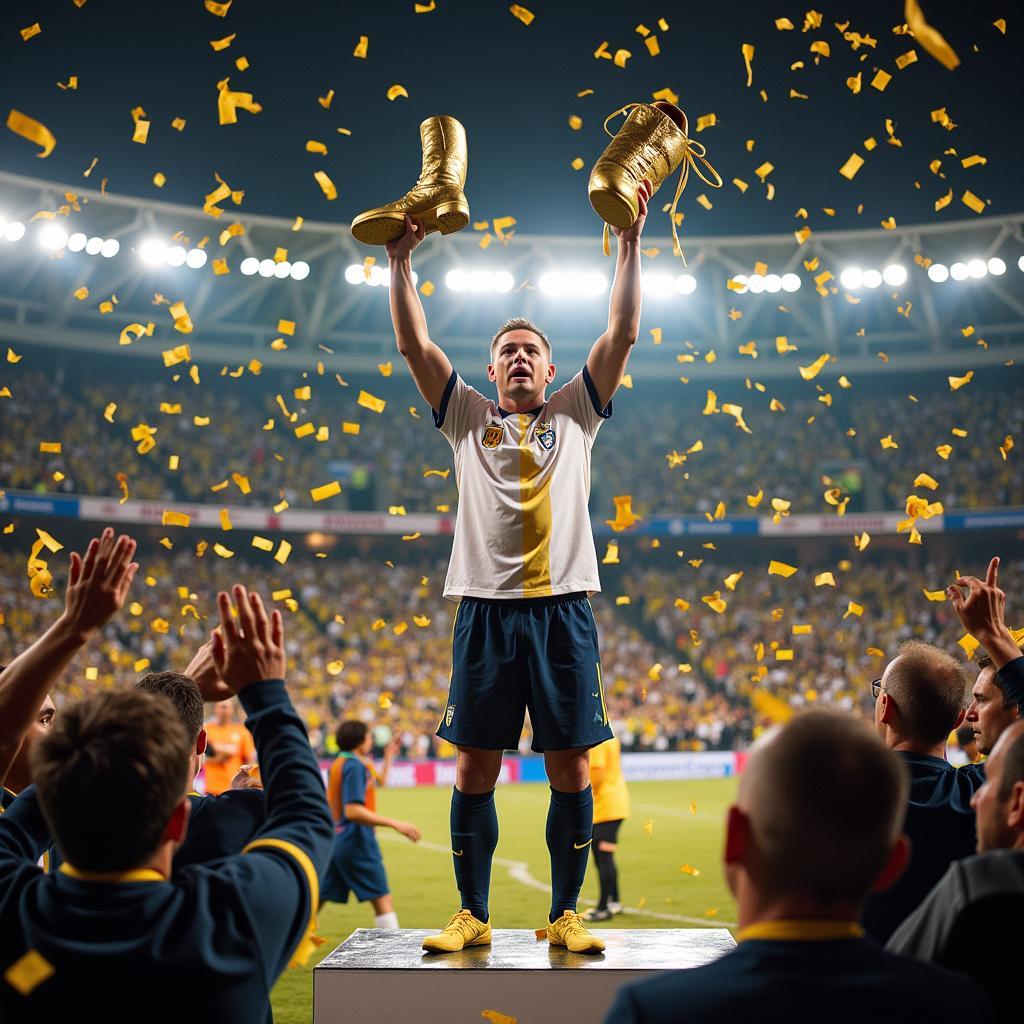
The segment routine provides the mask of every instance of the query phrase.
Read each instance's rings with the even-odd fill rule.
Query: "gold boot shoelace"
[[[723,180],[717,171],[706,159],[706,148],[702,143],[692,141],[684,131],[684,155],[681,165],[681,172],[669,212],[673,242],[673,254],[678,255],[686,267],[685,255],[679,242],[676,220],[676,214],[678,203],[687,184],[691,166],[696,175],[711,188],[723,188]],[[638,103],[629,103],[609,115],[604,121],[604,131],[613,139],[617,133],[609,130],[609,123],[615,118],[621,115],[627,115],[633,109],[642,105]],[[609,225],[605,223],[603,231],[602,244],[604,255],[610,257],[610,232]],[[712,177],[706,177],[697,161],[703,164]]]

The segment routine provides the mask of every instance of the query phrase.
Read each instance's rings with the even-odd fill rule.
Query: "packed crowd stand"
[[[750,704],[753,690],[767,691],[794,708],[821,706],[868,713],[871,705],[870,682],[900,643],[910,638],[954,648],[962,632],[949,604],[927,601],[921,590],[939,590],[954,570],[929,563],[915,571],[894,564],[865,562],[854,572],[837,571],[837,586],[816,586],[809,571],[785,580],[767,576],[761,563],[748,565],[732,593],[721,582],[739,567],[707,559],[698,568],[606,567],[605,593],[594,597],[610,720],[625,750],[724,750],[744,748],[772,719]],[[405,555],[401,562],[370,546],[360,556],[343,557],[337,549],[323,560],[297,554],[273,576],[269,589],[291,591],[276,603],[287,617],[289,664],[299,670],[292,696],[316,750],[322,757],[334,753],[333,728],[341,714],[380,725],[374,744],[383,749],[392,732],[400,737],[404,757],[451,756],[451,749],[433,734],[445,706],[450,671],[453,604],[440,596],[445,559]],[[251,583],[266,580],[266,567],[242,558],[220,559],[209,549],[201,559],[179,540],[180,551],[168,552],[154,545],[141,559],[143,566],[130,607],[105,629],[100,639],[72,663],[58,699],[73,699],[124,685],[139,675],[135,667],[144,659],[149,670],[183,670],[209,632],[213,594],[239,578]],[[0,555],[0,590],[4,595],[0,650],[9,659],[25,636],[37,635],[53,612],[53,601],[36,599],[29,590],[24,552]],[[716,590],[725,593],[729,607],[720,615],[699,598]],[[793,661],[775,661],[772,644],[794,650]],[[851,599],[864,607],[863,615],[842,618]],[[792,624],[810,624],[811,633],[794,637]],[[528,751],[532,734],[527,727],[520,749]],[[683,612],[674,603],[683,595],[690,606]],[[754,644],[759,640],[766,648],[759,661]],[[630,596],[630,605],[616,605],[619,596]]]
[[[97,370],[51,374],[18,366],[1,376],[12,396],[0,398],[0,477],[10,489],[101,496],[121,496],[120,471],[132,498],[264,506],[287,500],[294,507],[310,506],[309,489],[331,480],[329,462],[342,462],[378,470],[370,499],[380,508],[399,503],[412,512],[455,511],[457,500],[454,477],[423,473],[450,467],[451,451],[439,433],[429,429],[430,411],[415,392],[381,379],[341,384],[331,373],[228,378],[205,368],[198,388],[184,372],[179,381],[117,382]],[[812,397],[786,397],[783,411],[770,412],[771,392],[747,391],[740,382],[720,388],[719,402],[740,402],[750,434],[742,433],[729,415],[702,415],[705,391],[695,382],[675,397],[662,386],[651,394],[621,391],[614,401],[630,409],[609,428],[616,442],[603,448],[594,466],[595,493],[610,510],[612,494],[632,494],[634,512],[712,514],[723,501],[731,515],[750,513],[746,497],[763,493],[762,514],[773,496],[791,501],[791,512],[834,512],[823,499],[822,468],[855,468],[866,487],[850,507],[863,503],[890,510],[902,509],[919,472],[932,475],[946,508],[1003,507],[1024,502],[1012,460],[999,455],[1007,437],[1024,436],[1024,409],[1010,390],[991,389],[980,405],[968,393],[930,384],[916,397],[834,388],[830,407]],[[157,429],[155,449],[140,455],[130,430],[141,423]],[[387,396],[388,405],[379,416],[356,404],[361,389]],[[356,491],[349,489],[322,507],[345,507]],[[64,442],[60,454],[38,452],[38,442]],[[797,450],[817,451],[823,461],[793,459]],[[248,494],[230,481],[232,472],[247,477]],[[344,433],[345,422],[359,424],[359,434]],[[953,449],[946,460],[935,453],[944,444]],[[308,423],[316,429],[297,438],[295,431]],[[171,454],[179,455],[179,469],[168,469]],[[117,407],[106,420],[104,413],[112,401]],[[686,455],[699,440],[704,449]]]

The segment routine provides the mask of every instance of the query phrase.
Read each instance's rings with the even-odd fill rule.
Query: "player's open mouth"
[[[524,379],[528,380],[531,378],[531,374],[526,371],[515,371],[510,375],[510,379]]]

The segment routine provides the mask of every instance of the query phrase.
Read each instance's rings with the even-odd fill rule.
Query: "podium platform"
[[[473,947],[454,954],[427,954],[420,947],[429,930],[358,929],[314,969],[314,1024],[351,1024],[352,1020],[414,1021],[418,1024],[458,1024],[482,1021],[481,1012],[489,1008],[519,1019],[520,1024],[540,1024],[549,1020],[552,1005],[565,1006],[576,1024],[600,1024],[619,987],[664,971],[701,966],[730,951],[736,943],[727,929],[591,929],[608,943],[603,955],[574,954],[536,939],[533,932],[524,930],[494,930],[492,946]]]

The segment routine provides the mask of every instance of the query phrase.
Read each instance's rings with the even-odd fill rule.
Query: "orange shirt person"
[[[215,720],[206,725],[208,747],[206,756],[204,777],[206,792],[211,795],[217,795],[229,789],[233,778],[244,764],[254,764],[256,755],[251,735],[246,727],[235,720],[231,701],[221,701],[214,706]]]

